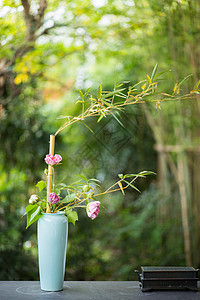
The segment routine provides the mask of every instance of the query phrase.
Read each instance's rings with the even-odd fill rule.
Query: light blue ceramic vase
[[[68,227],[68,221],[66,216],[62,213],[44,213],[42,217],[38,221],[38,253],[39,265],[40,285],[42,290],[49,291],[58,291],[63,289],[64,275],[65,271],[66,253],[67,249]]]

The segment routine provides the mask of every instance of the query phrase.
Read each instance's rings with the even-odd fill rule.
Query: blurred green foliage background
[[[99,179],[104,189],[116,181],[119,173],[133,173],[145,170],[155,171],[158,175],[138,180],[137,186],[143,193],[127,190],[125,198],[121,193],[104,196],[101,200],[104,206],[98,218],[91,222],[83,211],[79,212],[79,221],[75,227],[70,223],[67,259],[66,280],[136,280],[134,270],[143,265],[187,265],[200,266],[200,176],[199,172],[200,158],[200,129],[198,83],[200,75],[200,4],[198,0],[123,0],[46,1],[42,0],[0,0],[0,229],[0,280],[38,280],[36,224],[26,230],[26,220],[23,216],[30,194],[37,193],[36,182],[44,177],[43,171],[45,167],[44,157],[48,152],[49,135],[55,133],[61,124],[60,115],[79,115],[81,108],[80,104],[75,104],[79,96],[77,89],[85,91],[91,86],[91,93],[95,94],[98,86],[102,84],[104,90],[112,90],[115,84],[124,81],[134,84],[144,79],[146,73],[150,74],[157,62],[159,72],[171,70],[163,75],[160,84],[163,92],[172,94],[175,83],[192,74],[181,88],[180,94],[195,91],[196,97],[182,101],[161,102],[161,110],[154,105],[139,104],[129,107],[119,116],[124,128],[114,118],[108,117],[98,123],[93,119],[86,120],[94,134],[81,124],[73,126],[56,137],[56,152],[62,155],[63,163],[56,175],[57,183],[61,180],[70,183],[80,174]]]

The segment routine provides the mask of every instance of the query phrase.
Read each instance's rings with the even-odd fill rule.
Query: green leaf
[[[118,93],[126,89],[127,88],[123,88],[123,89],[114,90],[113,92],[110,92],[104,95],[103,98],[104,99],[105,99]]]
[[[168,72],[171,72],[170,68],[169,70],[166,70],[159,73],[155,76],[154,75],[154,79],[155,79]]]
[[[150,85],[151,83],[151,79],[147,73],[146,74],[146,80]]]
[[[72,222],[75,226],[75,222],[78,221],[78,216],[77,212],[72,210],[73,209],[70,209],[65,211],[65,215],[67,216],[68,220],[68,222]]]
[[[144,175],[136,174],[126,174],[125,173],[124,178],[139,177],[146,177]]]
[[[99,87],[97,93],[97,97],[100,98],[101,98],[102,94],[102,85],[99,85]]]
[[[124,126],[121,121],[117,118],[115,114],[111,112],[111,114],[122,127],[124,127]]]
[[[39,188],[39,191],[42,191],[45,187],[46,189],[46,182],[44,181],[39,181],[36,186],[37,187]]]
[[[194,89],[195,90],[197,90],[200,84],[200,79],[195,86]]]
[[[85,122],[81,120],[81,124],[82,122],[90,131],[90,132],[94,133],[94,132]]]
[[[120,181],[116,183],[119,185],[120,189],[124,196],[125,194],[125,193],[123,189],[122,183]]]
[[[155,175],[157,174],[151,171],[143,171],[137,174],[126,174],[125,173],[124,178],[139,177],[144,177],[148,175]]]
[[[31,204],[27,206],[25,210],[26,214],[27,213],[33,210],[39,206],[37,204],[31,205]]]
[[[100,181],[98,179],[94,178],[91,178],[87,181],[94,181],[99,183]]]
[[[64,183],[60,183],[56,186],[59,187],[60,186],[62,188],[67,188],[67,185]]]
[[[28,212],[27,213],[27,224],[26,229],[32,224],[36,221],[42,216],[41,213],[41,209],[37,204],[36,206],[38,207],[34,207],[34,209]]]
[[[118,176],[121,180],[124,176],[123,174],[118,174]]]
[[[90,90],[90,89],[89,87],[84,95],[84,99],[85,98],[87,97]]]
[[[83,93],[79,88],[78,90],[79,94],[82,100],[83,98],[84,100],[84,96]]]
[[[133,86],[131,87],[133,88],[144,82],[146,82],[146,80],[143,80],[137,83]]]
[[[150,171],[143,171],[138,174],[139,175],[144,175],[142,176],[151,175],[158,175],[154,172]]]
[[[77,196],[73,193],[74,194],[69,194],[63,199],[59,201],[62,203],[67,203],[73,201],[76,197]]]
[[[151,75],[151,78],[150,78],[152,82],[154,79],[154,77],[156,73],[158,67],[158,63],[156,63],[156,64]]]
[[[98,123],[103,119],[104,115],[102,114],[101,114],[98,119],[97,122]]]
[[[183,83],[183,82],[187,80],[189,77],[193,76],[193,74],[190,74],[184,78],[179,84],[179,88]]]
[[[126,183],[134,189],[140,193],[140,190],[138,189],[133,185],[127,181],[124,180],[125,184]]]

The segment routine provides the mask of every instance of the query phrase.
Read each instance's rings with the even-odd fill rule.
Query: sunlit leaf
[[[146,74],[146,79],[149,84],[151,84],[151,79],[147,73]]]
[[[102,85],[99,85],[99,87],[97,93],[97,97],[100,98],[101,98],[102,94]]]
[[[183,83],[184,82],[190,77],[194,75],[192,74],[190,74],[184,78],[179,84],[179,88]]]
[[[36,186],[37,187],[39,188],[39,191],[42,191],[45,187],[46,189],[46,182],[44,181],[39,181]]]
[[[105,117],[103,116],[105,115],[101,114],[98,119],[97,121],[98,123]]]
[[[69,194],[63,199],[59,201],[62,203],[66,203],[74,201],[76,197],[76,194],[72,193],[74,194]]]
[[[118,174],[118,176],[121,180],[124,176],[123,174]]]
[[[143,89],[141,90],[144,90],[146,86],[146,84],[143,84],[141,88]]]
[[[115,95],[120,92],[126,89],[127,88],[122,88],[124,89],[119,89],[112,92],[106,93],[108,94],[103,95],[103,99],[105,99],[111,96]]]
[[[123,195],[125,195],[125,193],[123,189],[122,183],[120,181],[116,183],[119,185],[121,192],[122,190]]]
[[[137,191],[139,192],[141,191],[134,186],[134,185],[129,182],[125,180],[124,181],[125,183],[130,186]]]
[[[26,207],[25,212],[27,213],[36,209],[38,206],[37,204],[31,205],[31,204],[27,206]]]
[[[194,89],[195,90],[197,90],[200,84],[200,79],[195,86]]]
[[[151,79],[152,82],[154,79],[154,77],[156,73],[158,67],[158,63],[157,62],[152,72],[151,76],[150,80]]]
[[[164,74],[168,72],[171,72],[170,68],[169,70],[166,70],[161,72],[154,76],[154,80]]]
[[[90,132],[94,133],[94,132],[86,123],[81,120],[80,120],[90,131]]]
[[[42,216],[41,213],[41,209],[37,204],[36,206],[38,207],[34,207],[34,209],[28,212],[27,213],[27,224],[26,228],[27,228],[36,221]]]
[[[122,127],[124,127],[124,126],[121,121],[117,118],[115,114],[111,112],[111,114]]]
[[[75,226],[75,222],[78,221],[78,216],[77,212],[72,210],[73,209],[68,209],[66,210],[65,211],[65,215],[67,216],[68,220],[68,222],[70,222],[74,224]]]
[[[84,96],[83,93],[79,88],[78,90],[79,94],[82,100],[83,98],[84,100]]]
[[[151,175],[156,175],[156,173],[152,171],[142,171],[137,175],[144,175],[142,176]]]

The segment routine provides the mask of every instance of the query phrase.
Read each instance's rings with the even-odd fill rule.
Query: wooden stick
[[[50,208],[48,201],[49,194],[53,191],[52,190],[53,168],[50,164],[48,167],[47,184],[47,204],[46,213],[51,213]],[[50,141],[49,154],[50,154],[54,155],[55,141],[55,135],[50,135]]]

